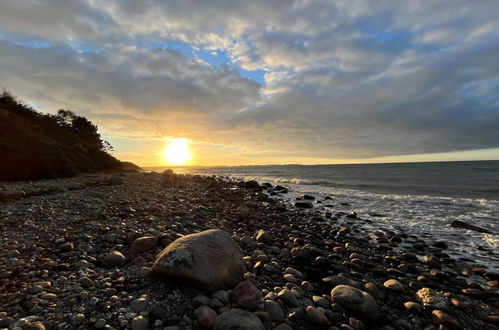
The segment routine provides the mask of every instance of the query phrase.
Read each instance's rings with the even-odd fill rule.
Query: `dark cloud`
[[[113,2],[41,0],[0,3],[0,83],[27,101],[51,110],[64,105],[87,113],[112,135],[129,137],[144,136],[180,135],[203,141],[244,146],[250,150],[285,152],[290,155],[330,158],[356,158],[499,147],[499,40],[498,3],[491,1],[437,1],[400,2],[396,1],[228,1],[117,1]],[[265,84],[261,85],[240,75],[238,71],[197,56],[199,49],[208,53],[215,50],[244,70],[265,70]],[[167,46],[178,41],[177,48]],[[150,47],[159,43],[165,47]]]

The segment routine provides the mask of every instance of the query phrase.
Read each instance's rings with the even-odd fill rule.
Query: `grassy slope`
[[[130,170],[139,170],[140,168],[130,163],[123,163],[101,150],[92,150],[85,148],[75,135],[60,129],[40,126],[35,120],[23,116],[10,110],[0,109],[0,180],[16,180],[46,178],[50,178],[75,175],[82,172],[100,172]]]

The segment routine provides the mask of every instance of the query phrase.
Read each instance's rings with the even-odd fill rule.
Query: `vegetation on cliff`
[[[0,95],[0,180],[16,180],[50,178],[75,175],[79,173],[88,172],[133,171],[140,170],[138,166],[128,162],[121,162],[109,154],[113,147],[101,138],[97,126],[84,117],[80,116],[69,110],[60,110],[54,115],[41,113],[35,110],[19,101],[7,91],[3,91]]]

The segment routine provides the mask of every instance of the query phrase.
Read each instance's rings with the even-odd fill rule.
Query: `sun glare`
[[[186,165],[192,158],[187,140],[183,139],[173,139],[169,144],[164,150],[163,153],[166,163],[173,165]]]

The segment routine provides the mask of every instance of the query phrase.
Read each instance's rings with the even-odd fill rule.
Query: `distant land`
[[[68,110],[61,110],[55,115],[41,113],[24,104],[8,92],[4,90],[0,95],[0,180],[5,181],[41,179],[73,176],[82,173],[110,172],[123,171],[136,171],[141,169],[133,163],[119,161],[108,152],[113,148],[108,142],[101,139],[98,128],[87,119]]]

